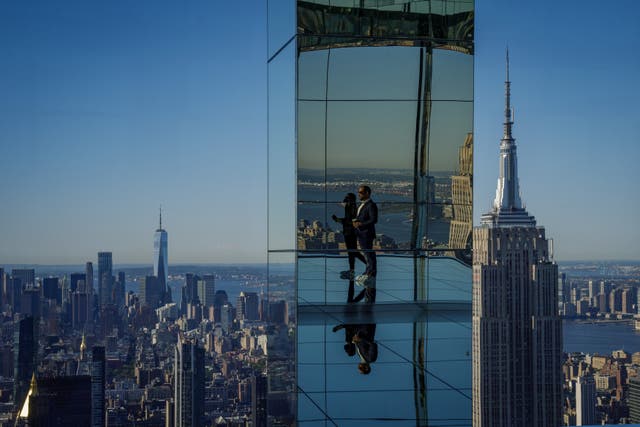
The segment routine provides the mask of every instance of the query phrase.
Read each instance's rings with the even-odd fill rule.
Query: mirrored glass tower
[[[267,409],[270,424],[329,425],[471,425],[471,266],[473,153],[473,0],[354,0],[268,1],[268,6],[268,206],[269,316],[272,326],[269,338]]]

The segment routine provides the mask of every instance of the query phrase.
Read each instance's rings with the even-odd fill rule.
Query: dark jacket
[[[354,203],[346,203],[344,210],[344,217],[340,218],[334,216],[334,219],[338,222],[342,224],[343,228],[343,232],[344,236],[355,236],[355,229],[353,225],[353,219],[356,218],[357,209],[357,205]]]
[[[376,235],[375,225],[378,220],[378,209],[376,204],[373,200],[369,199],[362,207],[357,215],[357,220],[361,223],[357,230],[358,236],[362,238],[367,238],[374,239]]]
[[[378,356],[378,346],[375,340],[376,324],[364,324],[362,325],[357,325],[358,330],[357,331],[353,338],[354,343],[356,344],[357,350],[362,359],[368,363],[372,363],[376,361]]]

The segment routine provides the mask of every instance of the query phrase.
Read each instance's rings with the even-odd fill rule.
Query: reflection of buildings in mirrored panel
[[[468,426],[471,421],[469,333],[440,346],[459,356],[458,373],[467,372],[469,377],[450,378],[447,369],[431,362],[426,321],[402,317],[404,313],[420,313],[426,304],[437,314],[446,301],[457,315],[470,317],[471,287],[471,229],[473,86],[473,1],[326,1],[292,1],[298,11],[292,16],[286,2],[269,2],[269,168],[268,218],[269,308],[281,300],[288,306],[286,323],[274,321],[269,347],[268,420],[282,423],[315,421],[343,425],[398,425],[399,418],[412,425],[425,425],[453,417],[441,402],[449,402]],[[357,195],[361,185],[369,186],[378,211],[372,243],[363,237],[369,224],[348,226],[341,219],[368,221],[360,216],[368,201],[358,199],[354,213],[343,204],[349,192]],[[343,324],[364,331],[336,347],[332,327]],[[391,405],[384,415],[371,408],[385,407],[385,395],[403,388],[402,411]],[[404,323],[400,330],[410,338],[399,349],[384,341],[397,332],[394,323]],[[353,365],[346,371],[332,351],[354,348]],[[325,319],[323,328],[309,324],[309,317],[295,316],[314,306]],[[377,258],[377,275],[368,278],[366,262]],[[346,313],[361,309],[370,312],[355,322]],[[438,378],[450,383],[446,391],[436,394]],[[346,392],[362,399],[350,403],[339,395]],[[371,363],[372,348],[378,348],[379,359]],[[321,354],[328,355],[320,366],[315,359]],[[376,325],[372,335],[364,325]]]
[[[507,56],[506,98],[504,132],[500,145],[500,169],[496,194],[492,211],[482,216],[481,225],[473,230],[473,278],[473,426],[500,425],[524,425],[540,427],[559,426],[562,422],[562,385],[561,381],[562,321],[558,314],[558,267],[552,260],[549,243],[545,236],[545,228],[536,225],[535,217],[529,215],[521,201],[518,181],[516,147],[512,132],[513,121],[510,103],[510,87]]]

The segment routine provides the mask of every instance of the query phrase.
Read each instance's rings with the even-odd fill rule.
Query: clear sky
[[[266,260],[266,7],[264,1],[111,1],[107,2],[29,0],[0,3],[0,219],[0,263],[79,263],[96,258],[97,251],[114,251],[114,263],[151,263],[158,208],[162,203],[164,224],[169,234],[169,263],[204,262],[260,262]],[[477,0],[475,75],[475,218],[490,208],[497,176],[497,158],[503,111],[504,49],[509,44],[513,101],[516,113],[514,132],[518,144],[522,196],[529,210],[555,239],[557,259],[640,258],[640,190],[640,106],[640,54],[640,3],[636,0],[582,0],[519,2],[508,0]]]

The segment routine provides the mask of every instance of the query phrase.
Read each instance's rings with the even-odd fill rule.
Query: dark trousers
[[[365,272],[366,275],[373,277],[375,277],[377,272],[377,263],[375,251],[373,249],[373,243],[374,237],[362,236],[358,236],[358,242],[362,251],[364,252],[364,256],[366,260],[367,266]]]
[[[356,258],[363,262],[363,263],[367,264],[366,258],[358,251],[357,244],[357,237],[354,235],[345,235],[345,243],[348,253],[348,258],[349,266],[350,270],[354,270],[355,266],[355,262]]]

